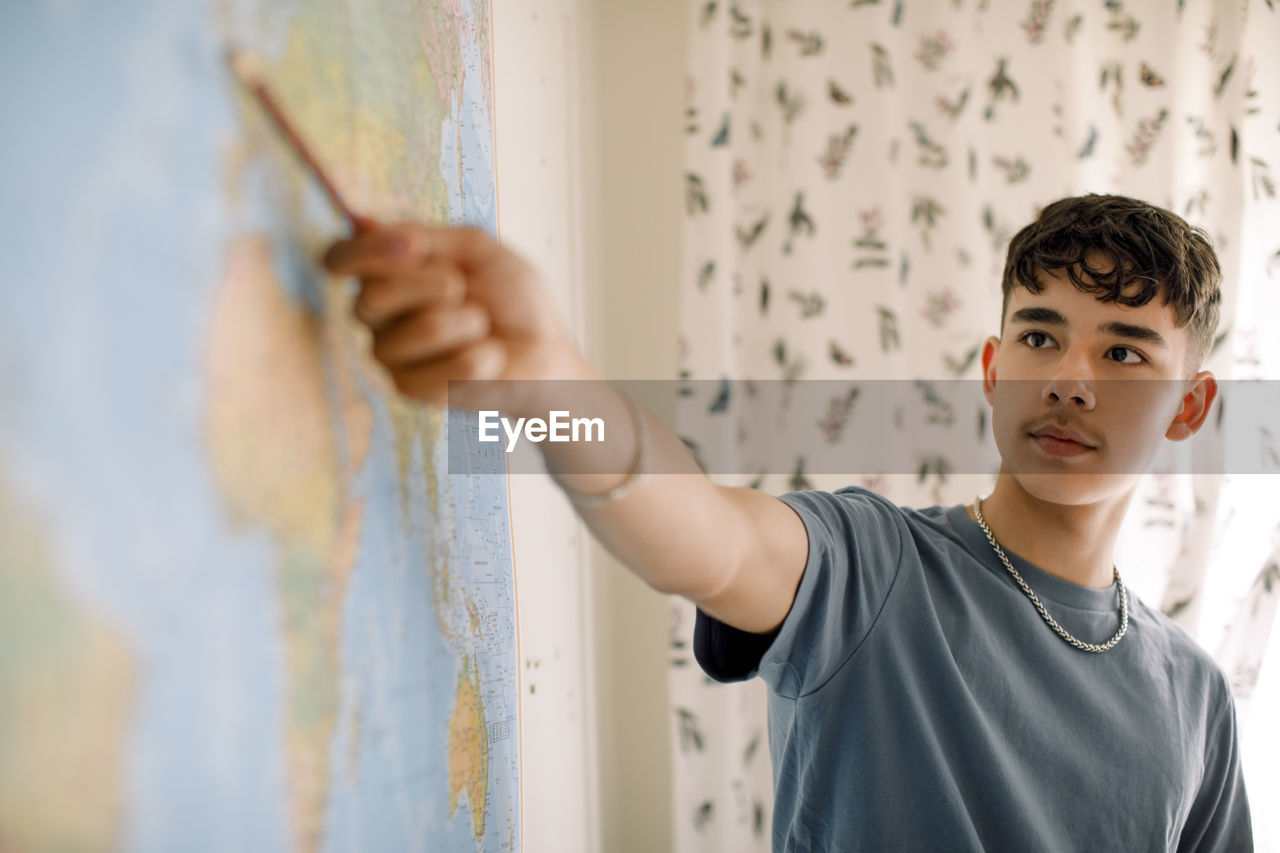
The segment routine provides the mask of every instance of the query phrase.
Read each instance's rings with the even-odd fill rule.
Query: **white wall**
[[[593,0],[590,11],[591,107],[593,136],[588,137],[589,198],[595,206],[587,220],[586,245],[595,252],[588,264],[596,273],[585,292],[589,325],[588,349],[612,378],[669,379],[676,377],[676,346],[683,218],[682,143],[685,48],[683,27],[686,4],[672,0]],[[671,770],[667,700],[668,622],[664,597],[653,592],[599,549],[596,556],[600,737],[602,850],[620,853],[651,853],[671,848]]]
[[[544,476],[512,475],[509,482],[520,654],[521,848],[532,853],[600,850],[592,601],[588,538],[568,504]],[[500,0],[493,4],[494,103],[500,235],[504,243],[531,259],[551,285],[561,311],[576,330],[588,325],[582,315],[583,259],[580,253],[583,173],[580,164],[582,108],[579,66],[580,38],[574,0]]]
[[[493,11],[500,228],[504,242],[531,258],[546,276],[588,355],[612,377],[669,379],[675,376],[678,284],[681,264],[684,5],[674,0],[494,0]],[[562,498],[541,478],[516,475],[510,481],[521,643],[522,839],[530,853],[585,851],[664,851],[671,846],[670,769],[667,709],[665,602],[590,543]]]

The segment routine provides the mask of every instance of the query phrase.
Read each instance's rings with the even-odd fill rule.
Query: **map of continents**
[[[1,45],[7,81],[0,104],[8,115],[42,115],[44,103],[63,104],[50,121],[6,131],[0,222],[17,246],[0,297],[0,632],[0,775],[0,849],[215,850],[507,850],[519,848],[515,611],[505,478],[448,469],[442,412],[399,400],[368,356],[368,340],[350,318],[353,284],[323,277],[312,259],[342,227],[251,103],[230,83],[222,53],[233,42],[260,55],[268,82],[354,205],[373,216],[496,226],[489,7],[485,2],[388,4],[331,0],[132,1],[112,4],[53,3],[6,11]]]

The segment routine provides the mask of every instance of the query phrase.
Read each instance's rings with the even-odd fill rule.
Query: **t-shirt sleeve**
[[[809,491],[787,494],[781,498],[803,520],[808,539],[808,559],[792,607],[780,627],[773,634],[761,635],[739,631],[698,610],[694,641],[695,656],[709,677],[721,681],[743,680],[759,675],[779,695],[795,698],[823,685],[858,647],[876,621],[896,579],[903,549],[902,509],[875,493],[856,486],[835,493]]]
[[[1235,707],[1224,677],[1222,689],[1225,694],[1215,726],[1208,734],[1206,745],[1206,763],[1201,785],[1180,836],[1178,851],[1254,851],[1250,811],[1241,769]]]

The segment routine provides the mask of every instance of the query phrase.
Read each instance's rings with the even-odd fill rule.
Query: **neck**
[[[1117,496],[1110,496],[1093,502],[1074,505],[1058,504],[1043,500],[1029,493],[1013,476],[1002,473],[992,494],[982,501],[982,512],[987,525],[1003,549],[1013,553],[1052,575],[1080,586],[1102,589],[1114,583],[1113,558],[1115,543],[1133,488]]]

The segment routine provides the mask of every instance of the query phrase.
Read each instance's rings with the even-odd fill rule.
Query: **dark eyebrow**
[[[1099,325],[1099,331],[1138,341],[1147,342],[1167,349],[1170,345],[1159,333],[1150,328],[1121,322],[1111,322]],[[1029,307],[1018,310],[1010,317],[1010,321],[1053,326],[1068,326],[1068,320],[1060,313],[1052,308],[1042,307]]]
[[[1062,314],[1053,309],[1045,307],[1027,307],[1017,311],[1010,317],[1010,321],[1047,325],[1063,326],[1067,325],[1067,320]]]
[[[1147,327],[1117,322],[1111,322],[1099,326],[1099,330],[1118,336],[1154,344],[1167,349],[1169,346],[1166,340],[1156,331]]]

